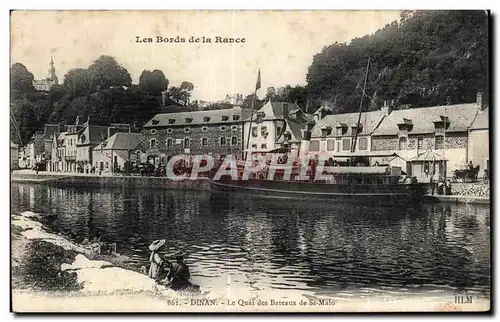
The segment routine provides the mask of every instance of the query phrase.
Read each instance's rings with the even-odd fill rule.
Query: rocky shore
[[[93,252],[82,245],[78,245],[55,233],[50,232],[38,221],[40,215],[30,212],[25,212],[19,215],[11,215],[12,271],[12,309],[17,312],[205,312],[349,312],[474,311],[488,311],[490,307],[489,294],[475,294],[473,303],[463,304],[454,304],[454,291],[444,293],[398,294],[384,296],[352,293],[352,298],[331,298],[326,302],[321,302],[322,298],[314,295],[284,293],[278,290],[268,289],[263,293],[250,294],[247,289],[239,289],[228,284],[211,294],[202,290],[202,294],[196,294],[176,292],[159,285],[141,273],[126,268],[126,259],[116,258],[112,260],[99,260]],[[286,305],[280,303],[286,298]],[[212,294],[226,294],[221,296]]]

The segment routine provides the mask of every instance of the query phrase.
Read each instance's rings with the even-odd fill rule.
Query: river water
[[[193,282],[214,293],[271,294],[285,298],[294,294],[350,298],[354,294],[372,294],[376,293],[409,294],[424,292],[451,292],[459,288],[490,294],[490,206],[472,205],[438,204],[395,208],[379,208],[342,204],[252,198],[242,195],[231,196],[194,191],[139,190],[130,187],[108,189],[60,188],[29,184],[11,184],[11,212],[29,211],[57,215],[43,223],[77,242],[100,235],[102,241],[116,242],[119,253],[129,256],[137,267],[147,265],[148,253],[147,247],[153,240],[167,238],[166,252],[181,250],[188,254],[186,261],[191,269]]]

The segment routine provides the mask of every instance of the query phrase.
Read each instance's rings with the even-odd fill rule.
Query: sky
[[[60,83],[67,71],[74,68],[86,68],[101,55],[112,55],[131,75],[133,83],[137,83],[143,69],[161,69],[172,86],[179,86],[184,80],[194,84],[193,100],[217,101],[224,99],[226,95],[240,93],[246,95],[253,93],[259,68],[261,72],[261,88],[258,93],[259,97],[264,97],[268,86],[280,87],[286,85],[305,85],[307,72],[315,54],[334,42],[348,42],[352,39],[372,33],[389,23],[399,18],[399,11],[16,11],[11,14],[11,64],[18,62],[24,64],[36,79],[47,77],[49,63],[52,55]],[[216,37],[245,38],[245,43],[215,43]],[[185,43],[156,42],[157,35],[164,38],[184,37]],[[211,38],[211,43],[189,43],[191,36],[195,38]],[[137,36],[141,38],[152,38],[152,43],[135,41]]]

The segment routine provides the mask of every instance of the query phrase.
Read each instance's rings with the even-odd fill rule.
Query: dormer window
[[[323,126],[321,129],[322,136],[326,136],[331,134],[332,130],[333,129],[329,126]]]
[[[240,116],[238,115],[233,115],[232,117],[233,121],[238,121],[240,118]]]
[[[170,128],[168,128],[167,131],[168,134],[170,134],[174,131]]]
[[[153,136],[154,135],[158,132],[154,129],[151,129],[150,132]]]
[[[205,123],[211,122],[210,121],[210,117],[205,116],[203,119]]]
[[[152,125],[158,125],[159,123],[159,121],[155,119],[152,120]]]
[[[193,119],[191,118],[186,118],[185,121],[187,124],[192,123]]]
[[[222,121],[228,121],[229,119],[229,117],[224,115],[220,118],[222,118]]]
[[[187,128],[184,128],[184,133],[190,133],[191,131],[189,127],[185,127]]]
[[[204,126],[202,128],[202,132],[207,132],[208,131],[208,127]]]
[[[174,124],[175,123],[175,119],[168,119],[168,124]]]

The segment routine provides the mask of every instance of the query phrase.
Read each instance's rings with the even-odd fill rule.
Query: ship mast
[[[353,156],[352,155],[355,152],[357,140],[359,129],[359,127],[361,120],[362,111],[363,101],[365,93],[369,67],[370,62],[370,58],[368,58],[368,60],[366,70],[364,83],[363,87],[361,101],[360,99],[359,112],[358,119],[356,125],[356,129],[353,143],[351,146],[351,155],[350,162],[352,167]]]

